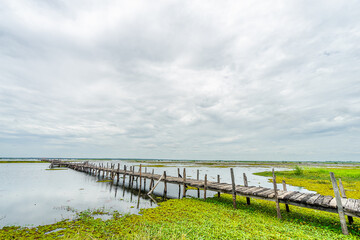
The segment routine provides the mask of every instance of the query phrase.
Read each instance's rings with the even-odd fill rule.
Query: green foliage
[[[323,195],[329,195],[334,196],[332,185],[330,178],[330,172],[334,172],[335,176],[337,179],[341,178],[348,198],[360,199],[360,167],[341,167],[333,168],[311,167],[301,169],[303,170],[301,175],[295,174],[295,170],[289,171],[282,171],[276,172],[277,180],[279,182],[285,180],[287,184],[295,186],[305,187],[306,189],[311,190]],[[268,171],[267,172],[255,173],[255,175],[268,176],[268,177],[272,176],[272,172]]]
[[[141,215],[131,215],[119,216],[116,212],[113,219],[104,221],[91,217],[92,212],[88,210],[79,214],[79,219],[72,221],[64,221],[50,225],[41,226],[34,228],[4,227],[0,232],[0,239],[51,239],[55,238],[66,239],[360,239],[360,234],[359,230],[360,222],[357,218],[354,224],[349,226],[350,236],[342,235],[337,214],[334,214],[290,206],[292,212],[288,213],[282,208],[283,220],[277,220],[275,202],[256,200],[252,199],[250,206],[246,205],[246,198],[237,198],[238,209],[234,210],[232,206],[232,195],[222,194],[220,198],[210,198],[206,201],[195,199],[169,200],[160,204],[157,208],[142,209]]]
[[[294,174],[297,175],[302,175],[303,173],[303,172],[302,168],[297,165],[294,167]]]

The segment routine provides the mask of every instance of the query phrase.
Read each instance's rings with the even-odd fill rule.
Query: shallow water
[[[34,226],[54,223],[63,219],[75,218],[76,214],[73,210],[80,211],[99,208],[111,211],[117,211],[123,214],[137,214],[141,208],[157,207],[156,203],[147,197],[146,193],[149,189],[150,180],[146,180],[146,189],[139,197],[138,190],[127,188],[129,178],[125,178],[125,189],[122,185],[123,180],[111,182],[99,182],[97,177],[72,170],[47,170],[50,163],[12,163],[10,164],[0,164],[0,227],[11,225]],[[166,165],[166,167],[147,167],[148,172],[153,170],[158,174],[162,174],[166,170],[168,176],[176,176],[179,167],[182,173],[185,166],[187,178],[195,179],[197,168],[200,172],[200,179],[204,179],[206,173],[209,181],[216,181],[218,173],[221,177],[221,182],[231,183],[229,168],[210,166],[199,166],[194,163],[181,164],[174,162]],[[247,174],[249,186],[259,186],[273,188],[272,183],[268,182],[268,178],[254,175],[252,173],[271,170],[271,167],[255,167],[233,166],[236,184],[243,185],[243,173]],[[168,184],[167,198],[182,198],[182,187],[175,184]],[[136,172],[140,163],[114,160],[93,162],[97,164],[121,163],[121,169],[124,165],[131,166],[136,166]],[[161,198],[163,194],[163,183],[160,183],[153,193]],[[198,190],[187,190],[186,196],[198,197]],[[309,192],[303,188],[288,186],[288,190],[294,190],[304,192]],[[207,196],[212,197],[216,193],[207,191]],[[204,192],[200,191],[201,198]],[[156,198],[155,202],[162,199]],[[141,186],[144,188],[144,181]],[[147,166],[146,161],[143,166]],[[279,189],[283,188],[279,185]]]

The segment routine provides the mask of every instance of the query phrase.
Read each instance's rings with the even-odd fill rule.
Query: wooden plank
[[[306,195],[301,201],[302,204],[306,204],[307,201],[312,197],[316,195],[317,194],[311,193],[307,193],[307,197]]]
[[[289,199],[289,201],[298,202],[297,199],[302,196],[304,195],[304,193],[300,193],[300,192],[296,194],[291,196]]]
[[[308,197],[308,194],[306,193],[302,193],[302,195],[297,197],[294,201],[296,202],[300,202],[307,197]]]
[[[250,188],[244,192],[244,194],[251,195],[256,195],[254,193],[260,190],[263,190],[263,188],[259,187],[252,187]]]
[[[328,207],[330,203],[330,201],[334,198],[331,196],[325,196],[322,203],[320,205],[324,207]]]
[[[348,200],[345,206],[344,207],[345,210],[353,212],[357,212],[356,211],[355,207],[356,201],[355,199],[348,199]]]
[[[313,204],[316,205],[320,206],[323,201],[325,197],[326,196],[321,195],[320,197],[316,199],[316,202],[315,200]]]
[[[285,196],[284,195],[283,200],[288,200],[293,196],[299,193],[298,191],[294,191],[292,192],[291,192]]]
[[[337,208],[336,199],[337,198],[334,198],[330,201],[329,206],[329,207],[333,208]]]
[[[316,194],[310,198],[306,201],[306,203],[311,205],[322,195],[318,194]]]
[[[253,192],[252,191],[252,195],[256,196],[258,194],[256,193],[262,192],[268,190],[268,188],[259,187],[259,189]]]
[[[273,194],[274,192],[274,190],[272,189],[268,189],[270,190],[258,193],[258,196],[265,197],[266,198],[269,194]]]
[[[291,194],[294,192],[290,191],[286,191],[288,192],[284,192],[280,194],[279,194],[278,198],[282,200],[285,198],[283,197],[287,197],[286,196]]]

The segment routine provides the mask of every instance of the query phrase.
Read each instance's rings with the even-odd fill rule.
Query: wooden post
[[[186,195],[186,168],[184,168],[183,171],[183,199]]]
[[[124,169],[123,180],[123,188],[125,188],[125,184],[126,170],[126,165],[124,165]]]
[[[340,220],[342,231],[342,233],[345,235],[349,235],[346,223],[345,217],[341,200],[341,198],[335,177],[333,172],[330,172],[330,176],[332,183],[333,188],[336,200],[338,212]]]
[[[220,183],[220,175],[217,175],[217,182]],[[218,194],[218,198],[220,198],[220,192],[218,192],[217,196]]]
[[[279,204],[278,194],[276,182],[276,178],[274,170],[274,168],[272,169],[273,179],[274,193],[275,193],[274,197],[275,199],[277,210],[277,218],[281,219],[280,205]]]
[[[118,163],[117,176],[117,183],[119,183],[120,173],[120,163]]]
[[[198,187],[197,190],[198,198],[200,198],[200,190]],[[197,169],[197,181],[199,181],[199,169]]]
[[[133,181],[133,174],[132,176],[133,170],[133,166],[130,166],[129,182],[129,187],[133,188],[132,187]]]
[[[139,179],[140,177],[139,181],[140,179],[139,184],[139,190],[138,195],[137,208],[139,208],[140,201],[141,189],[141,181],[142,183],[141,178],[141,169],[142,167],[140,163],[139,172]]]
[[[339,177],[339,186],[342,197],[343,198],[347,198],[346,195],[345,190],[342,183],[342,181]],[[353,217],[351,216],[347,216],[348,218],[348,219],[350,226],[353,222]]]
[[[163,174],[164,176],[164,195],[163,193],[164,198],[166,198],[167,190],[166,174],[166,172],[165,170]]]
[[[286,183],[285,180],[282,180],[283,190],[286,191],[287,191]],[[286,210],[288,213],[289,211],[290,213],[289,206],[288,204],[285,204],[286,208]]]
[[[140,163],[139,172],[139,179],[140,177],[139,182],[139,195],[141,192],[142,183],[141,179],[142,175],[141,168],[142,170],[142,166]]]
[[[144,192],[146,189],[146,177],[144,177]],[[147,167],[145,167],[145,174],[147,174]]]
[[[181,177],[180,173],[180,169],[178,168],[177,167],[178,177]]]
[[[133,166],[132,169],[132,183],[131,188],[133,188],[134,181],[135,175],[134,177],[135,170],[135,166]]]
[[[149,190],[150,191],[154,184],[154,178],[153,177],[154,173],[154,169],[152,169],[152,175],[150,183]]]
[[[102,178],[104,178],[105,175],[104,166],[102,163],[102,172],[103,170],[102,174]]]
[[[245,173],[243,173],[244,182],[244,186],[247,187],[248,187],[248,182],[247,177]],[[247,205],[250,205],[250,198],[248,197],[246,197]]]
[[[205,174],[204,187],[204,200],[206,200],[206,196],[207,182],[207,174]]]
[[[109,163],[106,163],[106,177],[109,177]]]
[[[234,168],[230,168],[231,177],[232,183],[232,190],[233,202],[233,206],[235,210],[236,208],[236,194],[235,181],[233,169]]]

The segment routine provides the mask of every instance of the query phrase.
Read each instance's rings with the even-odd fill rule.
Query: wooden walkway
[[[207,181],[206,176],[204,180],[198,180],[186,178],[186,174],[185,169],[182,177],[165,176],[153,173],[143,172],[138,171],[136,172],[133,167],[128,171],[124,165],[124,169],[120,169],[120,163],[115,169],[115,164],[111,164],[109,168],[102,165],[89,164],[88,162],[79,163],[59,161],[51,161],[52,165],[56,165],[70,168],[75,170],[89,173],[98,176],[108,177],[112,179],[117,178],[118,182],[120,178],[119,175],[124,175],[123,181],[125,182],[126,175],[130,177],[130,181],[137,177],[143,178],[152,180],[151,182],[149,190],[154,187],[154,182],[159,180],[168,183],[183,185],[185,190],[187,186],[203,189],[205,199],[207,190],[235,195],[246,197],[248,200],[248,204],[250,204],[250,198],[254,198],[259,199],[273,201],[280,203],[330,212],[336,213],[340,212],[338,208],[339,204],[335,198],[331,196],[324,196],[319,194],[307,193],[303,193],[296,191],[292,191],[274,190],[274,188],[267,188],[251,186],[243,186],[226,183],[215,182],[211,181]],[[343,197],[341,200],[341,205],[343,209],[343,213],[351,217],[360,217],[360,199],[348,199]]]

